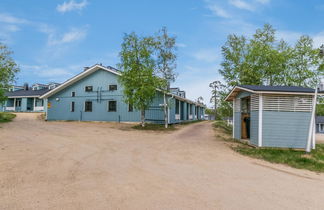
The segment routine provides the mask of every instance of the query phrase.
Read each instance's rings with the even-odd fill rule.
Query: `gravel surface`
[[[188,125],[176,131],[167,133],[132,130],[128,124],[84,122],[45,122],[40,120],[38,114],[19,113],[13,122],[0,124],[0,209],[273,209],[324,209],[324,175],[257,160],[236,153],[224,142],[217,137],[209,122],[205,122]]]

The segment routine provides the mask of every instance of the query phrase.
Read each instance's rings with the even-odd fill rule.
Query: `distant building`
[[[41,96],[51,90],[60,85],[57,83],[41,84],[37,83],[29,87],[27,83],[23,86],[13,86],[9,88],[5,95],[6,95],[8,99],[4,102],[5,103],[0,104],[0,111],[17,112],[42,112],[45,110],[44,107],[44,100],[39,98],[41,97]]]

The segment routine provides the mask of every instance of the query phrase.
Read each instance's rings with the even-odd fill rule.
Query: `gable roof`
[[[39,97],[46,93],[50,91],[49,89],[45,89],[37,90],[27,89],[29,90],[19,90],[7,92],[5,95],[9,98],[24,97],[32,96],[33,97]]]
[[[101,69],[112,73],[116,75],[121,75],[121,73],[115,69],[111,67],[105,67],[101,65],[97,64],[93,66],[89,68],[88,68],[82,72],[71,78],[66,81],[57,87],[53,89],[47,93],[40,97],[43,99],[43,98],[47,98],[53,95],[67,87],[84,78],[94,72]]]
[[[121,72],[118,70],[110,66],[106,67],[99,64],[97,64],[93,66],[88,68],[82,72],[73,77],[61,84],[57,87],[49,91],[45,94],[40,97],[42,99],[47,98],[57,93],[67,87],[84,78],[94,72],[101,69],[112,73],[119,76],[121,75]],[[198,103],[182,97],[175,95],[171,93],[167,93],[167,95],[171,95],[170,96],[182,101],[185,101],[192,104],[195,104],[196,106],[205,107],[204,105]],[[157,91],[161,91],[162,92],[160,89],[157,89]]]
[[[260,94],[263,93],[274,94],[303,95],[314,95],[315,91],[315,89],[305,87],[295,86],[271,86],[259,85],[261,86],[255,85],[237,85],[239,86],[235,86],[225,99],[227,101],[232,101],[236,96],[239,92],[243,91]],[[320,91],[319,94],[320,94],[324,92]]]

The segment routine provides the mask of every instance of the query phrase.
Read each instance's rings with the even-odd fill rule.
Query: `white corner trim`
[[[258,125],[258,146],[261,147],[262,147],[262,138],[263,134],[262,136],[263,126],[262,128],[263,122],[263,96],[261,93],[259,96],[259,108]]]
[[[232,134],[233,140],[235,137],[235,122],[234,124],[235,120],[235,100],[233,100],[233,123],[232,130]]]

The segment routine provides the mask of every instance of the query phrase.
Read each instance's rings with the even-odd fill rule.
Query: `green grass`
[[[9,122],[14,118],[16,117],[16,115],[11,113],[4,112],[0,112],[0,123]]]
[[[156,124],[146,123],[144,128],[143,126],[142,128],[141,124],[133,126],[132,128],[134,129],[141,130],[145,130],[162,131],[171,131],[176,130],[176,127],[173,125],[169,125],[167,129],[166,127],[165,129],[164,124]]]
[[[144,128],[143,126],[142,128],[141,124],[136,125],[132,127],[133,129],[142,130],[162,131],[172,131],[176,130],[182,125],[187,125],[200,122],[203,120],[193,120],[195,121],[190,121],[182,122],[178,124],[172,124],[168,126],[168,128],[163,127],[166,125],[162,124],[158,124],[146,123]]]
[[[256,158],[265,160],[272,163],[278,163],[287,165],[295,168],[302,169],[306,169],[311,171],[320,172],[324,172],[324,144],[317,144],[315,150],[308,154],[305,153],[305,151],[301,151],[290,149],[268,148],[254,148],[245,144],[239,143],[238,145],[233,147],[234,150],[244,155]]]
[[[226,134],[231,134],[232,132],[232,125],[226,125],[228,124],[224,121],[214,121],[216,122],[212,125],[216,128],[219,128],[223,130]]]

